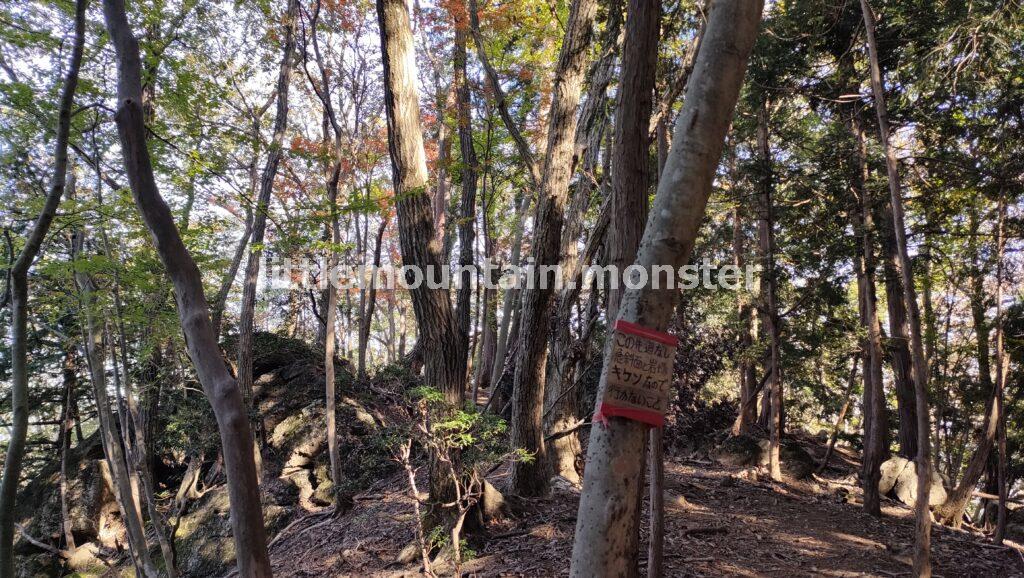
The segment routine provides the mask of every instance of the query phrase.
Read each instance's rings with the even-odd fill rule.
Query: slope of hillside
[[[723,467],[705,459],[671,459],[665,468],[666,501],[665,575],[670,576],[909,576],[909,549],[913,541],[913,513],[908,507],[886,498],[881,521],[866,515],[860,506],[854,454],[840,449],[829,470],[804,482],[787,478],[781,485],[766,481],[753,470]],[[291,578],[321,576],[421,576],[419,561],[399,562],[401,551],[414,540],[412,503],[401,475],[395,475],[356,497],[356,507],[339,518],[326,511],[307,515],[275,540],[271,553],[276,576]],[[514,516],[488,526],[486,538],[470,543],[473,559],[463,567],[465,573],[482,576],[567,576],[579,493],[563,483],[548,498],[527,502]],[[1007,547],[995,547],[981,534],[935,526],[933,548],[936,576],[1024,576],[1024,549],[1012,540]],[[450,574],[451,568],[440,561],[435,569],[440,576]],[[822,448],[807,443],[805,448],[818,459]],[[500,487],[504,475],[500,472],[491,480]]]

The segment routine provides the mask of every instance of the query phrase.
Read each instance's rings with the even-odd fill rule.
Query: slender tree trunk
[[[779,341],[779,320],[777,298],[777,277],[775,269],[775,246],[773,192],[773,162],[770,149],[768,129],[768,103],[762,100],[758,114],[757,143],[762,170],[760,191],[759,246],[763,265],[761,296],[762,317],[769,342],[769,367],[770,379],[768,395],[770,444],[769,451],[769,472],[773,480],[781,482],[780,447],[782,432],[783,399]]]
[[[289,92],[295,49],[295,29],[298,16],[298,0],[288,0],[287,8],[283,18],[283,51],[276,88],[277,102],[273,132],[261,178],[259,193],[255,206],[248,257],[243,280],[243,292],[240,310],[239,333],[237,349],[237,381],[248,411],[253,412],[252,388],[253,384],[252,368],[254,320],[257,285],[261,263],[267,219],[275,177],[282,157],[284,133],[287,129],[289,106]],[[258,425],[254,416],[250,416],[251,424]],[[253,451],[259,452],[254,446]]]
[[[918,474],[917,496],[924,497],[929,495],[931,480],[929,411],[927,393],[928,372],[922,342],[920,316],[910,259],[908,254],[903,202],[896,156],[889,142],[889,125],[875,36],[875,19],[868,0],[861,0],[869,52],[871,85],[878,119],[880,140],[885,151],[894,225],[911,341],[912,379],[914,384],[918,425],[918,450],[916,464]],[[928,499],[917,499],[915,506],[916,530],[913,570],[919,577],[931,576],[930,547],[931,523]]]
[[[511,445],[533,454],[531,462],[518,461],[513,464],[510,486],[513,492],[523,496],[534,496],[546,493],[549,481],[548,464],[544,440],[543,413],[550,311],[556,280],[554,271],[545,273],[541,268],[559,264],[562,230],[570,177],[574,169],[573,155],[576,118],[597,4],[596,0],[574,0],[568,18],[565,35],[555,71],[548,125],[547,147],[538,198],[538,208],[532,248],[534,270],[527,280],[527,287],[521,291],[522,306],[516,369],[513,384],[511,430]]]
[[[911,459],[917,454],[917,425],[915,391],[910,373],[911,365],[909,339],[906,323],[906,310],[903,300],[903,291],[891,212],[884,206],[879,230],[883,256],[883,266],[889,324],[889,356],[893,370],[899,418],[898,434],[900,455]]]
[[[223,277],[220,287],[212,305],[212,321],[215,333],[218,337],[220,336],[223,316],[229,294],[236,277],[247,248],[253,227],[253,210],[249,207],[245,208],[246,215],[243,233],[237,245],[228,270]]]
[[[115,486],[115,492],[127,533],[133,561],[137,571],[147,578],[157,578],[158,573],[150,557],[142,518],[131,483],[126,458],[116,432],[117,428],[107,395],[104,332],[96,317],[95,288],[91,279],[84,272],[76,272],[75,278],[81,298],[85,324],[86,350],[88,363],[92,380],[104,451]],[[74,242],[79,247],[83,244],[84,239],[80,238]],[[121,422],[121,427],[126,428],[128,424]]]
[[[132,388],[128,357],[127,334],[124,323],[124,309],[121,297],[121,278],[119,266],[114,268],[112,293],[119,348],[111,347],[111,358],[114,365],[114,376],[122,435],[128,456],[135,506],[141,513],[141,506],[138,496],[140,483],[154,533],[157,537],[168,578],[177,578],[177,572],[173,542],[173,536],[169,536],[167,522],[156,506],[156,487],[153,477],[150,448],[145,432],[146,428]],[[100,220],[99,233],[104,255],[113,263],[119,263],[115,254],[107,232],[105,223]],[[102,179],[97,174],[95,195],[98,206],[104,206],[103,187]],[[74,195],[73,178],[71,180],[69,194]],[[129,425],[134,433],[134,442],[129,434]],[[118,368],[118,352],[121,360],[121,372]],[[124,394],[122,398],[122,383]]]
[[[713,180],[760,21],[763,3],[749,0],[721,0],[711,4],[708,22],[681,113],[676,120],[673,141],[635,263],[649,269],[653,265],[683,266],[689,260],[705,211]],[[580,501],[570,572],[570,577],[621,576],[637,572],[631,564],[638,556],[629,549],[639,525],[633,506],[639,485],[646,425],[613,416],[608,423],[592,425],[583,492]],[[646,287],[627,291],[621,300],[619,318],[664,332],[679,297],[676,290]],[[607,371],[610,349],[606,349],[604,366]],[[608,376],[602,375],[602,389]]]
[[[648,547],[647,578],[660,578],[664,575],[663,562],[664,536],[664,477],[663,432],[662,428],[650,428],[649,433],[649,446],[650,492],[649,496],[650,504],[650,534]]]
[[[740,333],[739,348],[741,356],[738,366],[739,375],[740,407],[732,431],[733,435],[747,434],[756,421],[756,382],[755,363],[750,356],[755,337],[751,302],[745,292],[737,292],[738,312],[740,323]],[[745,235],[743,228],[741,203],[737,203],[733,215],[733,241],[734,265],[741,271],[745,270]]]
[[[491,381],[492,386],[498,384],[504,371],[508,349],[511,322],[514,315],[518,310],[516,306],[519,302],[519,290],[514,288],[504,290],[502,300],[502,314],[497,336]],[[515,219],[513,227],[509,265],[518,267],[520,263],[524,225],[531,202],[531,195],[520,193],[518,199]]]
[[[958,484],[947,496],[946,501],[935,510],[937,519],[958,528],[962,525],[965,511],[974,491],[989,465],[991,450],[996,446],[1001,419],[999,399],[1001,395],[999,384],[992,381],[989,343],[990,335],[989,323],[986,319],[987,303],[984,287],[985,276],[978,239],[980,223],[979,208],[975,205],[969,218],[969,230],[968,249],[972,254],[972,262],[970,266],[970,305],[976,337],[976,356],[980,386],[988,394],[982,430],[977,442],[977,446]],[[997,361],[997,371],[1002,368]]]
[[[65,189],[68,160],[67,151],[75,92],[77,87],[84,45],[86,0],[75,0],[75,33],[69,65],[60,96],[54,146],[53,170],[45,202],[20,254],[9,270],[9,285],[11,293],[11,393],[12,424],[0,485],[0,578],[13,578],[15,570],[14,555],[14,531],[15,505],[25,451],[29,415],[28,398],[27,324],[28,312],[28,271],[39,253]]]
[[[857,369],[860,355],[853,355],[851,358],[851,365],[850,374],[846,388],[843,393],[843,404],[840,409],[827,446],[826,451],[817,469],[818,472],[822,472],[827,468],[837,440],[839,432],[844,422],[851,404],[851,394],[856,383]]]
[[[863,452],[861,481],[863,490],[865,511],[874,516],[881,516],[879,491],[880,467],[885,458],[886,438],[888,427],[883,388],[881,329],[877,308],[874,227],[872,207],[875,203],[867,186],[868,171],[864,138],[857,110],[851,107],[849,124],[854,146],[854,155],[855,162],[851,176],[853,192],[859,201],[859,213],[854,212],[854,230],[860,234],[861,248],[860,259],[856,266],[858,273],[858,296],[862,326],[867,331],[863,349],[865,356],[863,400]]]
[[[159,194],[146,142],[142,107],[141,70],[138,44],[130,28],[123,0],[104,0],[104,13],[108,31],[117,55],[118,71],[118,106],[115,118],[117,123],[125,169],[136,205],[151,234],[154,245],[172,282],[187,349],[218,423],[227,478],[236,556],[239,575],[248,578],[269,578],[271,573],[267,552],[253,448],[253,439],[246,413],[246,407],[236,382],[229,372],[220,353],[210,317],[199,269],[182,241],[168,206]]]
[[[75,348],[69,345],[65,352],[65,359],[62,373],[64,386],[63,403],[61,418],[61,427],[59,439],[60,455],[60,467],[59,490],[61,513],[61,524],[65,542],[65,549],[71,552],[75,551],[76,545],[72,531],[72,523],[68,499],[68,461],[71,444],[71,437],[75,420],[72,408],[76,394],[76,387],[78,379]]]
[[[477,185],[477,159],[473,140],[471,91],[467,74],[467,42],[469,23],[465,21],[466,15],[455,10],[455,21],[454,81],[455,85],[459,143],[461,154],[461,177],[462,185],[458,231],[460,249],[459,262],[461,269],[456,302],[456,317],[460,342],[459,353],[462,357],[458,364],[466,366],[471,355],[470,339],[471,325],[471,302],[473,274],[467,269],[475,264],[474,246]]]
[[[1006,382],[1009,373],[1008,360],[1005,349],[1005,327],[1006,321],[1003,316],[1003,284],[1005,245],[1006,241],[1005,226],[1007,208],[1004,191],[1000,191],[996,237],[996,356],[996,397],[998,421],[998,450],[997,469],[999,498],[996,530],[992,541],[999,546],[1003,543],[1007,522],[1007,510],[1006,503],[1008,498],[1007,469],[1007,428],[1005,409],[1004,411]]]
[[[376,304],[376,294],[377,288],[376,283],[377,271],[381,264],[382,241],[389,222],[389,216],[383,216],[379,226],[375,241],[370,283],[367,293],[367,302],[360,323],[360,329],[358,341],[358,375],[360,379],[366,379],[366,356],[372,322]]]

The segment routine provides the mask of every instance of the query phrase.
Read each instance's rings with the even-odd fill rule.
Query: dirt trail
[[[890,500],[883,503],[884,518],[880,521],[863,513],[853,472],[852,456],[840,452],[836,466],[817,479],[774,484],[760,480],[746,472],[701,461],[670,461],[666,466],[666,529],[665,552],[666,576],[909,576],[910,548],[913,541],[913,522],[911,510]],[[396,564],[397,553],[414,538],[411,501],[397,475],[358,497],[354,508],[342,517],[312,516],[295,524],[271,548],[275,575],[283,577],[369,576],[420,576],[418,564]],[[571,487],[556,487],[549,498],[530,501],[517,517],[489,526],[489,538],[464,567],[464,573],[482,576],[565,576],[568,572],[578,495]],[[987,543],[981,535],[935,527],[933,549],[936,576],[1024,576],[1024,554],[1017,543],[1003,549]],[[501,475],[494,482],[501,488]]]

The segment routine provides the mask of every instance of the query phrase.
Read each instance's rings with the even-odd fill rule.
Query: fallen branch
[[[66,550],[62,550],[36,539],[29,535],[23,526],[19,524],[15,524],[15,527],[24,539],[31,544],[48,552],[64,559],[70,559],[72,554]]]

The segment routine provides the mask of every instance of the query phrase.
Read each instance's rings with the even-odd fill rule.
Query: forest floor
[[[856,455],[839,447],[828,470],[805,481],[790,480],[775,484],[751,470],[724,467],[707,460],[669,458],[665,471],[665,576],[909,576],[914,529],[912,510],[897,502],[884,498],[882,520],[864,514],[856,479]],[[414,541],[413,508],[403,474],[380,481],[355,499],[355,505],[340,518],[325,510],[300,519],[275,539],[270,549],[276,577],[373,576],[421,576],[418,560],[408,564],[397,563],[400,551]],[[515,516],[489,525],[486,539],[462,568],[465,574],[483,576],[565,576],[568,572],[579,492],[563,483],[546,498],[528,501]],[[935,576],[1024,576],[1024,547],[1008,540],[1007,547],[994,546],[980,533],[934,526],[932,550]],[[822,447],[810,442],[802,445],[818,460]],[[491,481],[500,489],[507,474],[499,471]],[[451,568],[435,568],[440,575],[451,575]],[[647,563],[644,545],[641,566]]]

